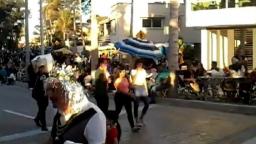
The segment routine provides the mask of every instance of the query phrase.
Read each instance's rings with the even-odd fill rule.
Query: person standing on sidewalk
[[[42,131],[46,131],[48,130],[46,124],[46,111],[48,104],[48,98],[46,95],[45,97],[44,82],[48,77],[48,73],[45,66],[43,65],[39,67],[39,70],[36,76],[35,85],[32,91],[32,97],[36,100],[38,108],[38,112],[34,120],[37,126],[41,127]]]
[[[134,116],[136,120],[137,125],[142,125],[143,123],[143,119],[149,107],[149,103],[148,92],[147,82],[146,79],[148,75],[146,71],[143,67],[143,64],[141,60],[137,60],[135,64],[136,65],[136,69],[133,69],[131,72],[131,78],[132,86],[134,90],[135,95],[134,108]],[[144,105],[144,107],[141,114],[139,118],[138,117],[138,110],[140,101],[143,101]]]
[[[123,106],[124,106],[126,111],[128,120],[131,128],[133,132],[137,132],[139,129],[139,128],[135,126],[133,118],[132,109],[132,98],[130,93],[129,92],[130,85],[129,81],[126,76],[126,72],[123,68],[119,74],[119,77],[115,80],[114,85],[114,86],[116,89],[115,97],[114,98],[116,108],[116,112],[118,116],[119,115],[121,111]]]

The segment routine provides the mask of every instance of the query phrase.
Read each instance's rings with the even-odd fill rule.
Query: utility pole
[[[41,49],[41,53],[43,56],[44,52],[44,37],[43,22],[43,9],[42,4],[43,6],[43,0],[40,0],[39,4],[40,2],[40,35]]]
[[[133,37],[133,28],[134,14],[134,0],[131,0],[131,17],[130,30],[130,37]]]
[[[26,68],[29,66],[30,62],[30,53],[29,38],[29,25],[28,21],[29,15],[28,4],[28,0],[25,0],[25,36],[26,50],[26,58],[25,60],[26,64]]]

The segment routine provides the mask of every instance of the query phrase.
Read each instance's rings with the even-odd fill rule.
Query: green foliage
[[[186,61],[192,61],[196,59],[198,60],[200,59],[201,51],[200,44],[196,44],[190,45],[192,44],[186,44],[183,39],[184,38],[179,38],[178,42],[179,48],[179,53],[182,53],[183,55],[183,59]]]
[[[201,50],[200,44],[194,44],[192,45],[186,45],[185,49],[184,50],[184,60],[187,61],[200,60]]]
[[[17,47],[20,36],[21,36],[22,28],[23,23],[21,23],[24,18],[24,10],[22,9],[24,6],[24,1],[22,0],[0,0],[0,48],[4,47],[7,48],[12,49]]]
[[[49,32],[51,32],[52,33],[47,35],[52,35],[54,40],[56,37],[54,36],[58,35],[57,39],[61,38],[59,37],[60,35],[58,34],[62,33],[61,41],[64,41],[66,37],[67,36],[73,33],[74,29],[73,28],[74,19],[75,21],[81,15],[77,15],[80,13],[78,13],[80,9],[80,2],[82,2],[82,6],[81,8],[84,13],[85,13],[89,12],[89,8],[90,6],[91,0],[65,0],[64,2],[60,0],[47,0],[47,4],[44,8],[44,14],[45,24]],[[74,14],[74,9],[76,12],[76,14]]]

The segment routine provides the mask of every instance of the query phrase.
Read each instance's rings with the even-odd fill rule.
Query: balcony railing
[[[256,0],[195,0],[191,2],[192,11],[205,10],[219,9],[230,8],[236,8],[247,7],[256,6]]]

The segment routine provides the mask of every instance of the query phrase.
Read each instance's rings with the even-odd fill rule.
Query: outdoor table
[[[217,77],[211,76],[203,76],[197,78],[197,82],[201,84],[201,88],[200,95],[205,98],[203,99],[213,98],[213,100],[219,100],[224,98],[226,100],[234,102],[241,101],[241,99],[244,103],[248,104],[252,100],[252,96],[251,95],[253,91],[253,85],[251,79],[247,77],[238,77],[240,76],[234,77],[225,77],[215,76]]]
[[[202,77],[198,77],[197,79],[202,85],[201,95],[204,95],[205,99],[207,99],[207,97],[218,98],[222,95],[221,94],[219,90],[219,88],[224,79],[224,77],[220,77],[204,76],[200,76]]]
[[[250,78],[244,77],[234,77],[230,78],[226,78],[228,79],[235,82],[236,84],[237,95],[235,96],[240,97],[239,95],[239,91],[244,90],[246,90],[248,92],[252,90],[252,82]]]

